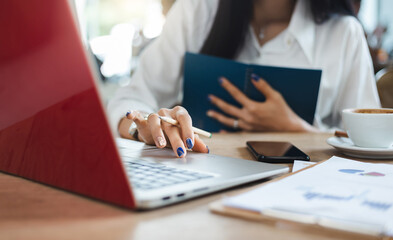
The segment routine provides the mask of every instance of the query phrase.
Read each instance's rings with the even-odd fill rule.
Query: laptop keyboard
[[[171,167],[164,165],[164,164],[145,161],[144,160],[127,158],[128,159],[124,162],[125,164],[126,170],[133,186],[138,189],[146,190],[169,186],[177,184],[205,179],[214,177],[214,175],[207,174],[198,172]]]

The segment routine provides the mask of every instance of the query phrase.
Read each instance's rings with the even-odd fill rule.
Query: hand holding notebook
[[[263,79],[255,74],[251,74],[251,81],[254,86],[266,99],[264,102],[255,101],[251,99],[244,93],[224,77],[219,78],[219,83],[241,106],[241,108],[227,103],[222,99],[211,94],[208,97],[211,104],[215,106],[228,115],[226,115],[214,110],[208,110],[207,115],[228,127],[233,127],[235,130],[239,128],[243,130],[252,131],[277,131],[298,132],[311,129],[311,126],[296,114],[288,105],[280,93],[274,89]]]
[[[293,112],[310,124],[313,122],[318,94],[321,74],[321,70],[286,68],[245,64],[225,59],[195,54],[187,53],[185,59],[184,82],[184,91],[183,106],[187,109],[193,120],[195,126],[206,130],[216,132],[222,129],[233,130],[206,115],[207,112],[212,109],[219,111],[209,100],[209,95],[216,103],[217,97],[233,108],[241,109],[249,103],[240,102],[230,94],[231,90],[226,88],[233,86],[245,95],[248,100],[261,103],[266,101],[264,94],[265,87],[258,88],[257,81],[252,81],[252,74],[256,74],[268,82],[269,85],[283,97],[284,101]],[[232,126],[240,116],[233,116],[230,112],[226,112],[228,119],[226,124]],[[226,77],[221,85],[218,79],[224,76]],[[275,120],[283,116],[279,113]],[[227,79],[231,80],[229,85]],[[231,119],[232,124],[228,124]],[[271,110],[277,110],[275,107]]]

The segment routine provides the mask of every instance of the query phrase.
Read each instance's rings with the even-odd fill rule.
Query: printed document
[[[333,228],[374,235],[383,234],[393,236],[393,165],[385,164],[365,163],[337,157],[333,157],[327,161],[276,182],[268,184],[254,190],[237,196],[224,199],[224,205],[232,207],[246,209],[260,212],[265,215],[281,218]]]
[[[292,171],[293,172],[294,172],[298,171],[302,169],[310,166],[316,164],[316,162],[304,161],[299,160],[295,160],[293,164]]]

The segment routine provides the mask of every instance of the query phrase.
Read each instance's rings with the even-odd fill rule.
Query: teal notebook
[[[222,129],[227,130],[232,130],[213,119],[209,118],[205,113],[211,109],[218,110],[215,106],[210,103],[208,99],[208,94],[213,94],[218,97],[233,105],[240,106],[220,85],[218,81],[219,77],[223,76],[227,78],[251,99],[258,101],[264,101],[265,97],[254,87],[251,81],[251,74],[253,73],[258,75],[265,79],[273,88],[280,92],[294,112],[311,124],[313,123],[318,95],[322,70],[275,67],[260,65],[245,64],[230,60],[198,54],[186,53],[184,67],[184,95],[182,105],[187,109],[193,120],[193,126],[212,132],[217,132]]]

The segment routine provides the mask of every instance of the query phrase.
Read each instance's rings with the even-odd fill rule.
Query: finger
[[[212,110],[209,110],[207,113],[208,116],[216,120],[225,125],[233,128],[234,126],[235,119],[231,118],[219,113]],[[237,128],[247,130],[251,130],[252,128],[252,126],[239,119]]]
[[[130,114],[132,114],[132,119],[135,123],[137,125],[138,133],[139,131],[138,137],[139,139],[148,144],[154,144],[154,140],[153,140],[149,126],[143,115],[139,112],[138,111],[134,111]]]
[[[185,157],[186,155],[186,150],[180,134],[180,128],[176,126],[172,125],[168,123],[163,122],[161,123],[164,131],[168,138],[173,150],[178,157]]]
[[[252,82],[255,87],[266,97],[266,99],[273,97],[273,96],[278,92],[269,85],[264,79],[255,74],[253,74],[251,75],[252,79]]]
[[[166,145],[166,141],[165,136],[162,130],[161,125],[161,120],[160,120],[158,115],[156,114],[150,114],[148,117],[147,122],[150,129],[151,134],[153,139],[155,143],[158,148],[164,148]]]
[[[126,118],[131,119],[132,119],[132,111],[130,110],[128,110],[126,114]]]
[[[176,119],[179,123],[181,130],[181,137],[182,135],[183,142],[188,149],[192,149],[194,145],[194,133],[192,129],[192,120],[186,109],[178,106],[173,109],[174,111],[171,112],[172,118]]]
[[[240,118],[241,114],[241,109],[230,104],[229,104],[223,100],[215,96],[210,94],[208,97],[211,103],[218,107],[219,108],[226,113],[237,118]]]
[[[126,118],[130,120],[131,120],[136,117],[138,116],[142,117],[148,114],[144,113],[146,112],[136,111],[128,110],[126,114]]]
[[[138,127],[135,122],[134,119],[135,119],[137,115],[137,111],[134,111],[128,110],[126,114],[126,118],[131,125],[129,126],[128,130],[129,136],[126,136],[133,140],[139,140],[139,135],[138,133],[136,137],[135,135],[135,131],[138,132]]]
[[[207,153],[209,153],[210,152],[208,146],[199,138],[198,134],[195,134],[195,142],[194,146],[192,150],[196,152]]]
[[[223,88],[228,91],[229,94],[238,102],[243,106],[248,104],[253,100],[251,100],[241,91],[227,79],[224,77],[222,77],[218,79],[220,83]]]
[[[227,126],[233,127],[233,123],[235,119],[224,116],[224,115],[212,110],[209,110],[206,115],[222,123]]]

